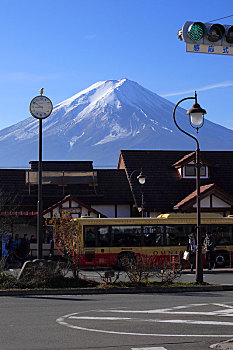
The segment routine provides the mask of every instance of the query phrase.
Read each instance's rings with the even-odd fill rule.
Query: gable
[[[100,217],[107,217],[101,213],[93,208],[76,199],[73,196],[69,195],[62,200],[54,204],[54,205],[43,211],[43,217],[49,219],[53,218],[54,217],[60,218],[61,214],[64,213],[70,213],[72,219],[73,218],[78,218],[82,216],[90,216],[95,218]]]
[[[208,184],[210,185],[201,186],[200,189],[200,208],[217,209],[229,209],[233,207],[233,197],[226,193],[214,184]],[[173,209],[186,210],[197,207],[196,200],[196,191],[194,191],[173,207],[175,208]]]
[[[203,208],[231,208],[231,205],[227,202],[221,199],[214,195],[210,195],[200,201],[200,207]],[[193,208],[195,208],[197,207],[196,202],[193,206]]]

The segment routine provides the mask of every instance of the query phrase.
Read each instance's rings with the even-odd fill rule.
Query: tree
[[[62,213],[60,218],[53,218],[46,221],[46,225],[51,224],[53,225],[53,239],[57,249],[61,252],[63,257],[65,258],[69,265],[74,277],[78,277],[80,268],[81,256],[82,228],[79,220],[72,220],[70,213]]]

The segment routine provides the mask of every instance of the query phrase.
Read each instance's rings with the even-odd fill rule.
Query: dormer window
[[[196,177],[195,155],[195,152],[189,153],[191,154],[186,155],[180,160],[174,164],[173,165],[177,170],[181,178],[191,179],[195,179]],[[205,179],[209,178],[209,167],[211,166],[209,162],[201,156],[200,159],[202,165],[200,169],[200,178]]]
[[[183,166],[182,169],[182,175],[180,175],[184,178],[196,178],[196,168],[194,162],[190,162],[190,163]],[[200,169],[200,177],[203,178],[208,178],[208,167],[206,165],[202,165]]]

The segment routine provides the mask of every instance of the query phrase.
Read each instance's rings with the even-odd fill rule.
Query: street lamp
[[[142,214],[142,217],[144,217],[144,200],[143,185],[145,184],[146,180],[146,176],[142,174],[142,169],[140,169],[140,173],[137,177],[137,179],[139,183],[141,186],[142,200],[141,204],[141,208],[138,208],[139,212],[140,210]],[[130,181],[132,177],[132,176],[135,172],[139,171],[139,169],[137,169],[133,171],[130,175]]]
[[[196,170],[196,189],[197,221],[196,233],[197,239],[196,262],[196,283],[203,283],[203,268],[202,253],[201,234],[200,211],[200,166],[201,168],[200,159],[200,150],[199,143],[198,139],[194,136],[183,130],[177,123],[175,117],[175,113],[177,108],[180,103],[186,100],[194,98],[195,102],[191,109],[188,110],[187,113],[189,116],[190,123],[192,127],[196,129],[197,133],[199,129],[203,126],[204,122],[204,116],[206,113],[206,111],[200,107],[200,106],[197,102],[197,95],[195,90],[195,97],[188,97],[184,98],[177,103],[173,111],[173,119],[175,124],[179,130],[196,141],[197,148],[196,149],[196,164],[195,162]]]

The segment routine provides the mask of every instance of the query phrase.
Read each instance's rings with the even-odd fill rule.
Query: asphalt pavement
[[[232,329],[233,323],[229,321],[233,315],[233,292],[223,292],[214,287],[207,293],[180,292],[171,293],[167,296],[163,297],[155,292],[150,294],[138,294],[136,289],[132,297],[120,294],[116,295],[76,296],[62,295],[63,291],[50,291],[50,295],[15,297],[0,297],[0,306],[1,318],[0,325],[0,339],[5,339],[0,348],[2,350],[27,350],[94,349],[170,350],[187,348],[191,350],[212,348],[225,350],[233,348],[233,334],[228,331]],[[204,270],[203,276],[205,282],[227,286],[233,291],[233,269],[215,269],[211,271]],[[45,325],[52,331],[53,339],[63,334],[64,340],[50,344],[47,329],[43,337],[37,336],[38,340],[33,344],[32,337],[35,329],[41,330],[43,335]],[[104,275],[105,271],[91,271],[81,270],[83,276],[100,281]],[[183,282],[195,282],[195,273],[185,269],[179,279]],[[19,343],[14,341],[14,337],[10,340],[4,337],[10,330],[17,335],[25,334],[26,338]],[[77,332],[79,336],[78,345],[67,339],[67,334],[72,330]],[[60,316],[56,320],[55,327],[53,313],[53,306],[57,309],[61,309]],[[42,325],[39,320],[44,320],[43,310],[48,313],[48,320]],[[122,271],[120,280],[128,280],[127,274]],[[117,306],[118,311],[112,311],[116,308],[114,302],[119,299],[121,306]],[[89,338],[89,332],[96,341],[95,346]],[[130,339],[130,343],[122,343],[122,338]],[[108,339],[110,335],[115,341],[110,345]],[[63,330],[58,331],[57,325],[61,326]],[[132,341],[135,337],[141,341],[138,342]],[[12,270],[11,273],[15,274],[19,271]],[[92,310],[92,304],[97,302],[98,306],[94,305]],[[129,305],[132,305],[133,309],[129,311]],[[152,300],[152,305],[146,305]],[[129,299],[129,304],[124,302]],[[55,296],[53,292],[60,294]],[[66,305],[70,305],[65,311]],[[83,305],[89,306],[83,309]],[[82,341],[80,345],[80,333]],[[183,302],[179,305],[178,300]],[[113,324],[113,329],[109,326]],[[209,334],[205,333],[209,329]],[[48,323],[50,319],[52,324]],[[144,309],[140,309],[143,305]]]
[[[233,290],[228,292],[151,294],[120,295],[46,296],[0,297],[0,328],[1,350],[96,350],[102,349],[107,350],[184,350],[201,350],[208,349],[211,345],[233,339]]]

